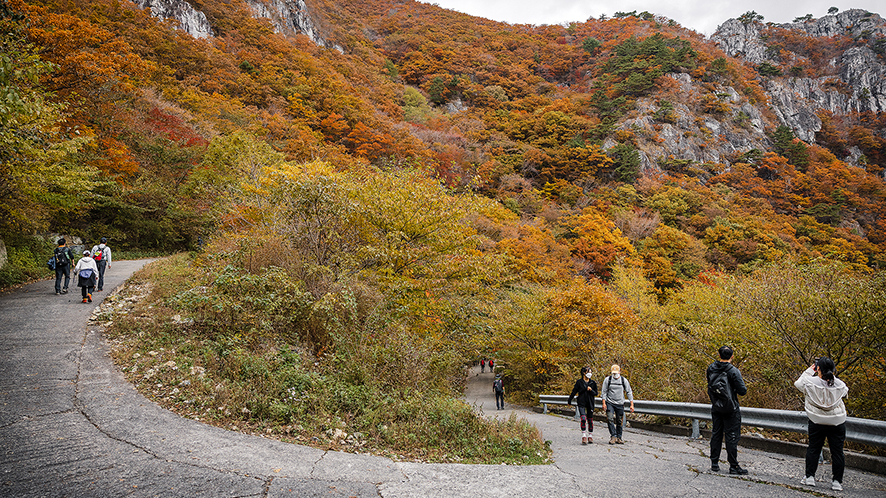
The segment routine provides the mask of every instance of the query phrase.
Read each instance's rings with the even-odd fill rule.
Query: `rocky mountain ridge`
[[[770,69],[770,73],[763,77],[763,85],[771,100],[772,107],[780,123],[790,127],[798,138],[813,144],[822,124],[818,114],[821,110],[840,115],[855,112],[886,112],[886,65],[883,58],[886,33],[886,22],[878,15],[857,8],[817,19],[778,25],[767,25],[757,20],[730,19],[720,26],[712,38],[728,55],[738,57],[757,67],[775,68],[784,61],[784,48],[768,40],[767,29],[772,26],[818,38],[846,37],[861,42],[828,61],[833,74],[820,76],[776,75],[777,69]],[[794,61],[802,61],[804,56],[787,51]]]

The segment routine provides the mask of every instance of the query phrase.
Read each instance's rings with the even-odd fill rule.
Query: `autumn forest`
[[[115,249],[176,254],[161,268],[151,267],[135,279],[151,286],[152,324],[121,319],[110,333],[129,344],[115,352],[133,384],[179,386],[186,370],[162,372],[164,360],[205,369],[210,380],[153,395],[181,414],[300,441],[338,426],[365,434],[374,450],[439,461],[479,461],[458,431],[525,440],[525,454],[536,454],[529,428],[480,426],[459,399],[466,364],[484,356],[497,358],[512,401],[534,404],[540,393],[566,393],[583,364],[602,374],[610,363],[620,363],[639,398],[706,403],[703,372],[721,344],[732,344],[748,385],[747,405],[796,410],[802,402],[791,383],[814,357],[829,355],[850,387],[849,414],[886,420],[886,114],[857,105],[853,111],[810,111],[813,132],[792,126],[774,102],[775,91],[808,80],[843,99],[886,98],[848,86],[833,62],[854,49],[886,65],[886,24],[876,13],[858,14],[876,29],[823,37],[796,28],[825,14],[778,26],[751,12],[736,21],[761,39],[763,63],[726,52],[722,45],[653,12],[622,12],[563,25],[508,25],[409,0],[304,0],[318,37],[287,31],[254,10],[261,0],[188,1],[212,26],[209,36],[193,37],[176,20],[157,17],[128,0],[0,0],[0,234],[19,273],[1,269],[3,286],[40,275],[28,269],[46,263],[31,236],[51,232],[111,240]],[[413,411],[426,410],[436,427],[413,425]],[[427,445],[416,454],[415,438]]]

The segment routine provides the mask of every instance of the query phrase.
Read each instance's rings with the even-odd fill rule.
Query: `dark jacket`
[[[568,404],[571,404],[573,399],[577,396],[576,406],[585,406],[590,411],[592,411],[594,407],[594,399],[598,394],[597,383],[593,380],[585,381],[585,378],[579,378],[576,382],[572,391],[568,399]],[[590,392],[588,389],[590,386]]]
[[[706,375],[708,384],[723,371],[727,369],[727,378],[731,387],[734,406],[740,408],[738,400],[738,396],[746,395],[747,389],[742,376],[738,368],[728,362],[716,361],[707,368]]]

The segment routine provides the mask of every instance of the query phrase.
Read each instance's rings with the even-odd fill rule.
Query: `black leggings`
[[[95,287],[89,286],[91,287],[87,287],[83,286],[85,287],[81,287],[82,297],[83,299],[87,299],[88,295],[92,293],[94,288]]]

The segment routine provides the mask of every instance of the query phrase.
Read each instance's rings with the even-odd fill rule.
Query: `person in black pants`
[[[581,376],[576,382],[566,404],[571,404],[573,399],[577,396],[576,405],[577,410],[580,417],[580,425],[582,432],[582,444],[593,444],[593,413],[595,398],[598,393],[597,383],[592,379],[592,375],[590,367],[586,366],[581,368]]]
[[[719,349],[719,361],[715,362],[709,366],[706,373],[709,386],[709,394],[712,400],[712,432],[710,457],[712,471],[719,472],[719,459],[724,436],[728,462],[730,466],[728,474],[745,475],[748,471],[740,467],[737,457],[737,445],[740,438],[741,420],[740,408],[737,396],[746,394],[747,390],[739,369],[732,364],[733,350],[726,345]],[[727,407],[719,407],[715,401],[715,395],[711,393],[713,386],[721,375],[725,375],[731,402]]]
[[[795,387],[805,394],[805,408],[808,419],[808,432],[809,440],[806,455],[805,476],[800,482],[805,485],[815,486],[815,477],[822,448],[826,438],[829,445],[832,463],[832,490],[843,491],[842,484],[845,466],[843,447],[846,435],[845,423],[847,416],[847,411],[842,398],[848,396],[848,388],[844,382],[835,377],[835,363],[826,356],[815,361],[794,383]]]
[[[70,279],[70,270],[73,259],[73,255],[70,248],[66,246],[66,238],[60,238],[57,242],[58,246],[54,250],[56,282],[55,283],[55,291],[56,295],[67,293]],[[64,287],[61,286],[62,277],[64,277]]]

